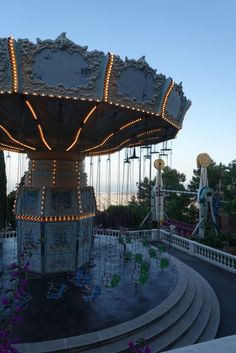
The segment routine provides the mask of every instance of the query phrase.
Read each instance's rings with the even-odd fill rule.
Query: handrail
[[[163,242],[172,246],[173,247],[186,252],[190,255],[194,256],[221,268],[230,272],[236,273],[236,256],[208,246],[176,235],[164,230],[159,230],[159,240]]]

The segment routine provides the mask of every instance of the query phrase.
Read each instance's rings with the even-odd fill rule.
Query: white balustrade
[[[228,271],[236,274],[236,256],[221,251],[188,239],[179,236],[171,233],[165,230],[159,230],[155,229],[149,230],[139,230],[133,231],[105,229],[98,229],[94,228],[94,235],[106,235],[118,237],[121,236],[129,236],[134,239],[141,239],[146,236],[150,240],[158,240],[166,244],[183,251],[187,253],[192,256],[194,256]]]
[[[208,262],[232,273],[236,273],[236,256],[227,253],[199,243],[176,235],[164,230],[158,231],[157,229],[156,232],[159,232],[159,240],[167,244],[171,244],[172,247],[179,249],[186,252],[190,255],[194,256]]]

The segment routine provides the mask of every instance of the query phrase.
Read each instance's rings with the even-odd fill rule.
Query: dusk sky
[[[188,179],[191,178],[193,169],[196,168],[196,157],[199,153],[207,152],[215,162],[227,164],[236,158],[235,150],[236,130],[236,123],[234,105],[236,101],[236,91],[235,87],[236,77],[236,23],[235,19],[236,9],[236,0],[138,0],[100,1],[50,0],[33,1],[26,0],[4,1],[0,0],[1,8],[0,33],[1,38],[12,36],[16,39],[25,37],[34,42],[36,38],[45,39],[56,39],[62,32],[66,32],[69,39],[80,45],[88,45],[89,50],[97,49],[106,53],[109,51],[120,56],[137,59],[144,55],[150,66],[166,76],[170,76],[178,83],[182,81],[184,93],[192,101],[192,105],[185,118],[182,129],[173,143],[172,167],[186,174]]]

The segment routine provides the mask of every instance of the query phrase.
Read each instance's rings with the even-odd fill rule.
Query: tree
[[[169,218],[181,221],[195,224],[197,216],[197,210],[194,204],[192,199],[190,195],[178,193],[166,192],[165,199],[165,212]],[[163,178],[164,189],[184,191],[186,190],[184,183],[186,180],[185,174],[179,172],[175,169],[166,166],[163,170],[162,178]],[[150,183],[147,177],[138,185],[138,189],[137,198],[139,203],[146,206],[150,208]],[[151,182],[151,189],[155,184],[155,177]]]
[[[5,164],[4,155],[3,151],[0,151],[0,229],[5,228],[6,218],[6,184],[7,186],[6,175]]]
[[[16,225],[15,216],[13,213],[13,209],[16,196],[16,190],[12,190],[7,196],[7,222],[9,225],[10,223],[13,229],[14,229]]]
[[[174,193],[172,192],[168,193],[165,198],[165,211],[168,217],[171,219],[177,220],[185,222],[190,222],[188,215],[188,208],[191,203],[191,198],[188,194]],[[185,174],[179,172],[175,169],[168,167],[163,168],[163,180],[164,188],[168,190],[172,190],[187,191],[183,183],[187,180]]]
[[[226,174],[227,167],[221,163],[218,166],[214,161],[207,169],[209,187],[210,187],[214,190],[219,190],[220,188],[224,188],[224,187],[227,182]],[[196,191],[199,189],[200,173],[201,168],[199,166],[198,169],[194,169],[193,172],[193,176],[188,186],[188,188],[192,191]]]
[[[138,185],[137,197],[139,204],[144,204],[150,207],[151,194],[151,190],[155,184],[155,178],[150,182],[148,178],[146,177],[144,177],[143,181],[141,181]]]

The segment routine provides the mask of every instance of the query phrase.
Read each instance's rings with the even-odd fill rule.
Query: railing
[[[183,251],[187,253],[192,256],[199,258],[223,269],[236,274],[236,256],[229,254],[224,252],[190,240],[171,233],[165,230],[156,230],[158,229],[132,231],[122,230],[102,229],[94,228],[94,235],[118,236],[129,236],[135,239],[140,239],[146,236],[151,240],[158,240],[168,245]]]
[[[94,235],[102,235],[119,237],[120,236],[129,236],[134,239],[140,239],[147,236],[151,240],[158,240],[166,244],[183,251],[187,253],[192,256],[194,256],[219,267],[223,269],[236,274],[236,256],[229,254],[224,252],[190,240],[171,233],[165,230],[149,229],[151,230],[138,230],[132,231],[122,230],[106,229],[94,228]],[[5,232],[0,232],[0,241],[6,239],[16,237],[16,231],[9,231]]]
[[[155,230],[156,234],[156,240],[160,240],[166,244],[168,244],[177,249],[184,251],[190,255],[199,258],[219,267],[223,269],[236,274],[236,256],[232,255],[216,249],[210,247],[191,240],[187,239],[181,237],[164,230]]]
[[[98,235],[113,236],[117,237],[122,236],[129,236],[132,238],[142,238],[146,236],[146,237],[150,238],[152,233],[152,230],[136,230],[132,231],[124,230],[116,230],[107,228],[107,229],[94,228],[94,235]]]
[[[3,232],[0,232],[0,241],[4,239],[7,239],[12,238],[17,236],[16,231],[7,231]]]

